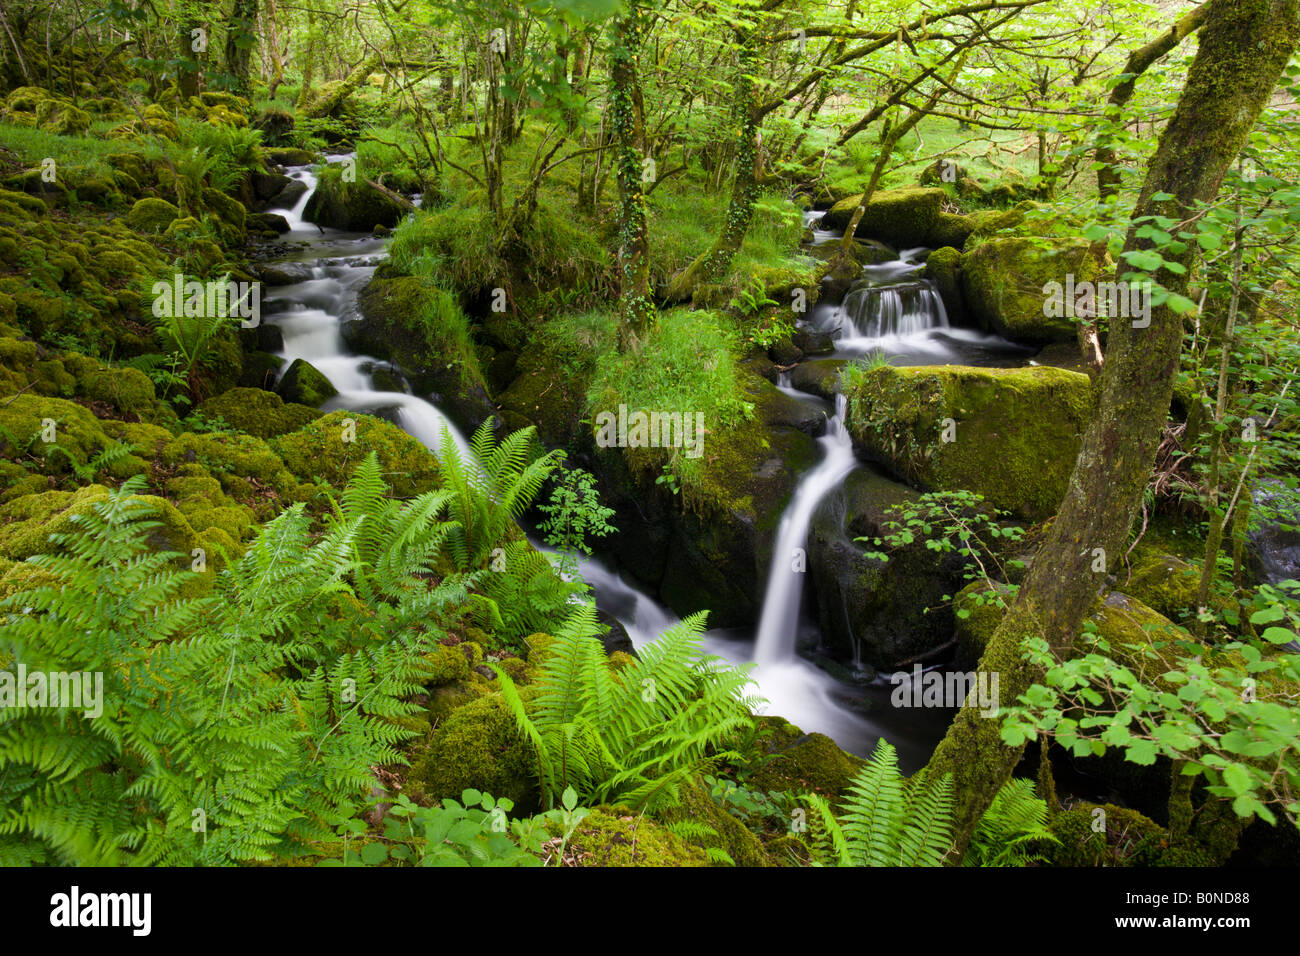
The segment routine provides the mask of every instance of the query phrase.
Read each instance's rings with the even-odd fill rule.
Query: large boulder
[[[338,394],[337,390],[327,377],[312,365],[303,359],[295,359],[278,383],[276,391],[285,402],[295,403],[317,409],[326,401]]]
[[[400,222],[406,212],[405,208],[390,196],[359,179],[354,182],[344,182],[342,170],[336,167],[326,167],[321,171],[316,190],[308,201],[303,214],[306,220],[320,225],[348,231],[369,232],[377,225],[391,227]]]
[[[295,431],[322,415],[316,408],[301,404],[285,403],[279,395],[259,388],[236,387],[201,403],[197,409],[209,418],[219,418],[243,432],[264,439],[268,439]]]
[[[1032,240],[1025,238],[992,238],[968,249],[961,258],[961,280],[966,306],[985,328],[1012,340],[1035,344],[1076,340],[1076,322],[1068,315],[1051,315],[1058,310],[1049,308],[1050,283],[1067,286],[1067,277],[1073,275],[1075,284],[1094,281],[1100,270],[1087,242],[1082,240]]]
[[[1091,408],[1090,381],[1085,375],[1047,367],[997,369],[956,366],[883,367],[871,370],[855,369],[846,374],[847,426],[859,453],[881,463],[906,481],[930,490],[969,490],[982,494],[991,506],[1037,521],[1054,514],[1064,494]]]
[[[939,188],[910,187],[876,192],[867,203],[866,210],[855,232],[856,237],[883,241],[902,248],[926,245],[938,224],[946,194]],[[821,222],[821,229],[842,231],[847,228],[862,200],[862,193],[845,198],[834,204],[826,213]]]

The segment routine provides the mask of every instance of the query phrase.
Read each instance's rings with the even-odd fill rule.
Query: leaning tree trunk
[[[1107,111],[1115,121],[1120,120],[1123,110],[1134,94],[1138,77],[1160,58],[1175,48],[1190,34],[1201,27],[1205,20],[1210,4],[1205,3],[1186,13],[1169,30],[1131,54],[1122,72],[1126,78],[1115,86],[1109,98]],[[1096,149],[1095,158],[1098,164],[1097,172],[1099,195],[1102,200],[1113,198],[1119,190],[1120,174],[1116,166],[1118,160],[1116,151],[1111,142],[1107,141]]]
[[[650,288],[648,230],[643,175],[644,143],[644,115],[637,63],[643,28],[639,3],[631,0],[625,15],[617,21],[611,60],[611,117],[617,158],[616,163],[619,193],[620,345],[625,352],[637,350],[652,322],[655,310]]]
[[[1086,432],[1062,506],[1014,602],[991,637],[979,667],[999,675],[1002,700],[1013,701],[1039,677],[1021,656],[1028,639],[1043,638],[1059,657],[1070,650],[1085,614],[1097,598],[1102,582],[1092,570],[1095,548],[1110,556],[1120,553],[1139,506],[1167,414],[1180,358],[1184,322],[1178,314],[1163,306],[1152,309],[1149,328],[1133,328],[1131,323],[1116,323],[1111,327],[1094,416]],[[1300,41],[1300,0],[1210,0],[1200,45],[1174,116],[1162,135],[1132,218],[1157,216],[1186,221],[1197,203],[1212,200]],[[969,704],[960,710],[927,767],[933,773],[952,773],[955,785],[957,850],[963,854],[977,822],[1019,761],[1023,747],[1008,747],[1000,740],[1000,720],[981,717],[978,707]],[[1173,293],[1185,292],[1188,275],[1162,270],[1158,279]],[[1195,243],[1179,254],[1162,249],[1165,258],[1188,268],[1194,259]],[[1132,228],[1126,240],[1126,251],[1151,248]]]

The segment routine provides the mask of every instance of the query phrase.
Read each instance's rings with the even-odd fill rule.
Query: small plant
[[[558,467],[561,478],[552,491],[549,503],[537,506],[547,517],[540,525],[547,543],[561,553],[564,572],[575,572],[578,554],[592,554],[588,541],[589,537],[604,537],[616,530],[610,523],[615,511],[601,504],[594,475],[580,468],[568,468],[561,457]]]

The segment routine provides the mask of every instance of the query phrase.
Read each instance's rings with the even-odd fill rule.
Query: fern
[[[1012,778],[998,793],[976,827],[962,864],[968,866],[1022,866],[1046,861],[1046,857],[1035,849],[1040,845],[1060,842],[1047,826],[1048,813],[1045,801],[1035,796],[1034,786],[1030,781]]]
[[[537,682],[541,690],[530,708],[525,708],[509,676],[497,668],[504,698],[537,754],[539,783],[549,805],[569,785],[587,802],[620,802],[638,809],[652,810],[676,804],[680,783],[729,754],[714,750],[721,741],[752,720],[749,713],[759,700],[742,693],[750,681],[747,668],[733,668],[702,654],[703,613],[690,616],[641,649],[639,659],[612,674],[597,635],[600,631],[593,605],[581,604],[557,631]]]

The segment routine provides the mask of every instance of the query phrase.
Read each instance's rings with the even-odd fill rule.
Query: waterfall
[[[855,465],[855,457],[845,423],[845,397],[837,394],[835,414],[829,421],[826,434],[818,441],[824,451],[821,461],[803,477],[781,521],[776,538],[754,653],[754,660],[761,665],[775,663],[795,656],[793,643],[801,600],[806,563],[805,546],[813,512],[824,496],[840,484]]]

